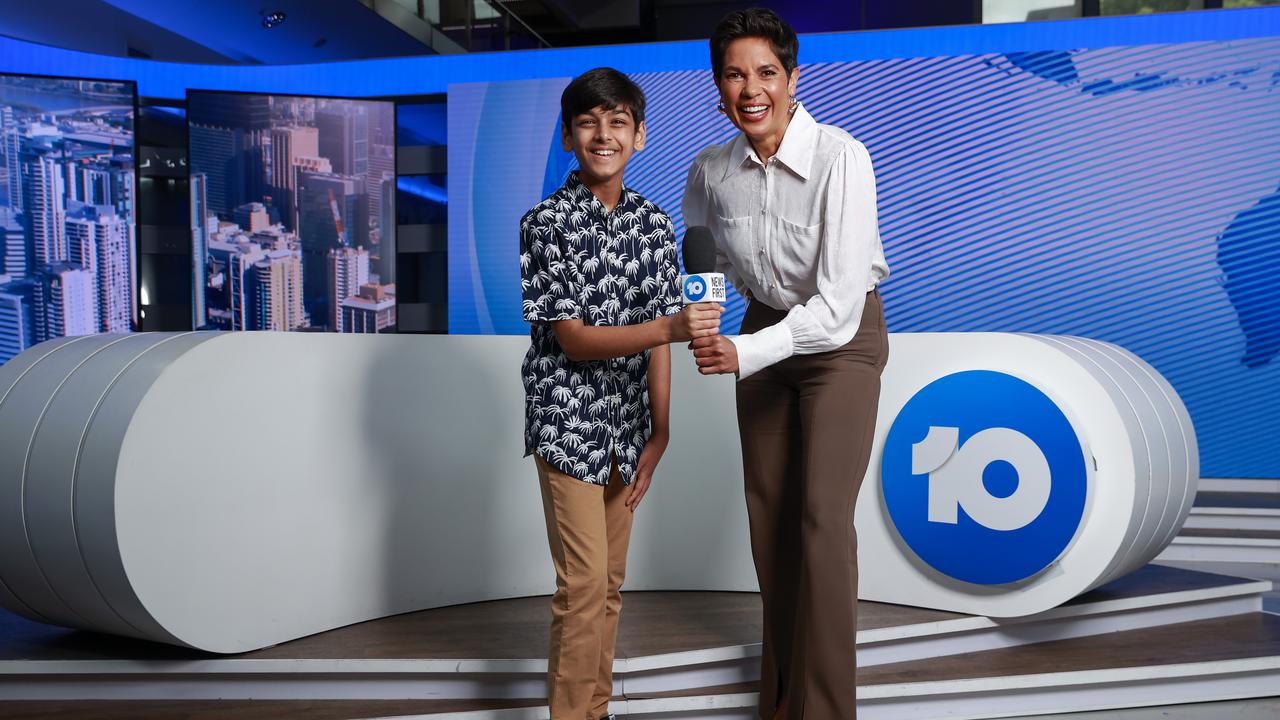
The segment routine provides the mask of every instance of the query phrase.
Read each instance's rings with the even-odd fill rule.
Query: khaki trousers
[[[792,356],[737,383],[737,401],[752,549],[762,596],[764,617],[759,714],[771,720],[780,699],[786,697],[789,720],[852,720],[856,713],[857,551],[853,509],[869,460],[877,411],[881,372],[887,360],[887,337],[879,293],[869,292],[857,335],[845,346],[826,353]],[[743,321],[742,333],[753,332],[781,320],[786,314],[753,300]]]
[[[593,485],[559,472],[535,454],[543,500],[548,539],[555,569],[557,590],[551,602],[552,614],[550,649],[548,660],[548,698],[552,720],[597,720],[606,716],[612,692],[612,672],[615,642],[622,600],[620,590],[625,575],[626,559],[633,513],[624,505],[628,492],[614,466],[607,486]]]

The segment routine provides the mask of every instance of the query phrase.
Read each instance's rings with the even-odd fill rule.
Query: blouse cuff
[[[738,379],[742,380],[762,369],[789,357],[794,353],[791,329],[784,323],[778,323],[754,333],[729,338],[734,344],[737,350],[739,368]]]

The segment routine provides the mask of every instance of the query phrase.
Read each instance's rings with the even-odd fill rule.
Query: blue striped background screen
[[[881,287],[891,331],[1012,331],[1079,335],[1120,344],[1148,360],[1174,384],[1191,411],[1201,443],[1203,475],[1222,477],[1280,476],[1280,129],[1280,38],[1249,39],[802,64],[799,97],[819,121],[843,127],[868,146],[877,167],[881,232],[893,276]],[[574,162],[558,145],[558,97],[568,78],[451,85],[449,96],[450,332],[526,334],[521,318],[516,227],[521,213],[555,188]],[[649,147],[634,157],[625,181],[667,211],[683,234],[680,201],[689,164],[701,147],[731,138],[735,130],[713,108],[717,98],[709,70],[633,74],[648,96]],[[735,296],[725,317],[730,331],[741,321],[743,302]]]

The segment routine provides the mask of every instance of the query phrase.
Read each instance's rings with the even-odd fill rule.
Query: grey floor
[[[1166,706],[1127,710],[1112,710],[1095,712],[1046,715],[1022,718],[1012,718],[1008,720],[1103,720],[1199,720],[1277,720],[1280,716],[1280,697],[1260,699]]]

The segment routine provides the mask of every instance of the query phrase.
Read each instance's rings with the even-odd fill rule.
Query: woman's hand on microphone
[[[676,315],[670,316],[671,326],[671,335],[670,342],[682,342],[719,334],[720,316],[723,312],[723,307],[718,303],[709,302],[687,305]]]
[[[690,344],[700,373],[705,375],[714,374],[736,374],[739,370],[738,356],[735,344],[725,336],[717,334],[694,339]]]

